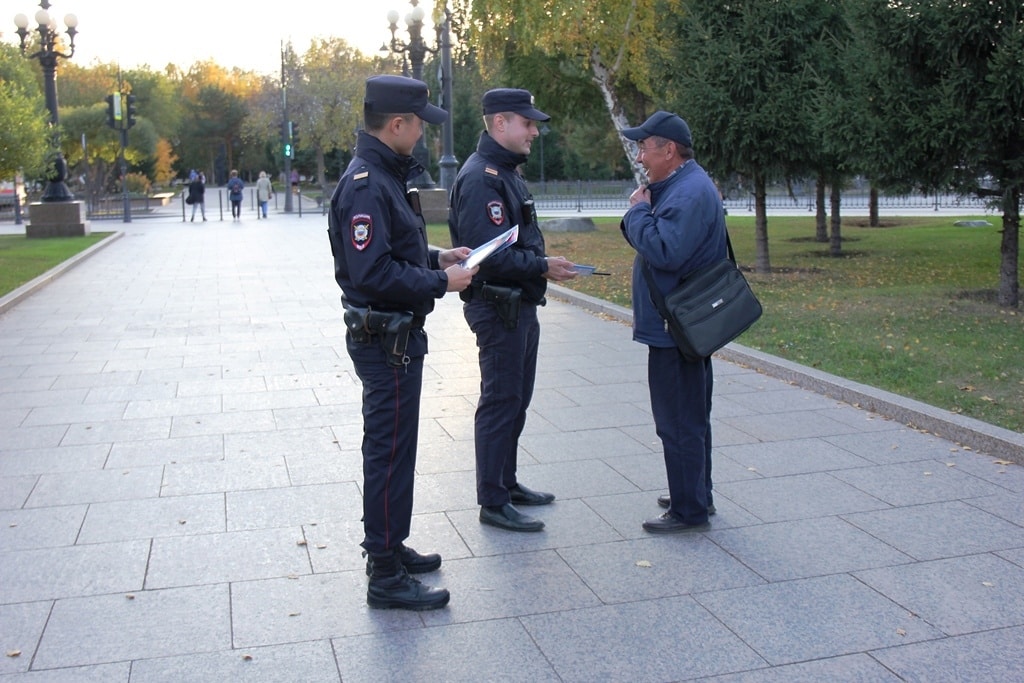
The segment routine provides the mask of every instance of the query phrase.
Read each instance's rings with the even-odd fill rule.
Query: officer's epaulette
[[[370,172],[368,166],[364,165],[359,168],[352,176],[352,181],[353,189],[360,190],[369,187],[369,178]]]
[[[496,176],[500,175],[499,174],[498,170],[489,166],[485,166],[484,172],[491,175]]]

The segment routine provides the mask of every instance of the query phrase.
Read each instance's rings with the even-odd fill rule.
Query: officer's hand
[[[547,279],[558,282],[572,279],[576,277],[578,273],[575,269],[575,264],[562,257],[547,257],[548,269],[544,275]]]
[[[447,292],[461,292],[469,286],[472,280],[473,275],[477,273],[478,267],[470,269],[466,269],[457,263],[444,269],[448,279]]]
[[[463,246],[447,250],[443,250],[439,252],[439,264],[442,269],[446,269],[451,266],[459,263],[467,258],[472,250],[468,247]]]

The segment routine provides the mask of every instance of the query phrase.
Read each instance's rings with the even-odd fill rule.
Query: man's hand
[[[569,280],[575,278],[578,274],[575,269],[575,264],[562,257],[547,257],[548,270],[543,276],[549,280],[559,282]]]
[[[469,286],[472,280],[473,275],[477,273],[478,267],[467,269],[457,263],[453,264],[444,269],[448,279],[447,292],[461,292]]]
[[[651,195],[649,189],[645,186],[640,186],[629,196],[629,202],[631,207],[639,203],[651,203]]]
[[[445,250],[440,251],[438,256],[439,264],[442,269],[447,269],[451,266],[455,265],[466,259],[472,250],[468,247],[458,247],[453,249]]]

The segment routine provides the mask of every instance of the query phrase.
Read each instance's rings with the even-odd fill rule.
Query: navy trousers
[[[697,362],[686,362],[676,347],[668,348],[649,347],[648,378],[653,415],[657,433],[662,442],[671,504],[671,513],[688,524],[702,524],[708,521],[708,505],[712,504],[711,455],[712,447],[711,424],[711,406],[713,387],[712,360],[708,358]]]
[[[536,305],[522,303],[518,325],[514,330],[507,330],[492,304],[479,300],[474,300],[464,305],[464,315],[477,340],[481,380],[480,396],[475,416],[475,440],[477,487],[477,503],[482,506],[499,506],[510,502],[509,488],[516,486],[518,440],[525,425],[526,415],[534,390],[539,340],[539,325]]]
[[[370,553],[381,553],[393,550],[409,536],[411,521],[424,356],[412,357],[406,367],[396,368],[387,365],[384,351],[378,343],[355,344],[348,335],[348,352],[363,387],[362,398],[363,432],[362,444],[363,466],[363,508],[364,540],[361,546]]]

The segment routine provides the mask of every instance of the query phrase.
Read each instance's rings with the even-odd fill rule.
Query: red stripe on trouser
[[[400,386],[398,372],[396,368],[393,372],[394,376],[395,390],[394,420],[392,438],[392,444],[384,493],[384,509],[385,517],[384,521],[385,543],[385,548],[391,549],[390,530],[390,489],[394,463],[398,442],[398,433],[401,401],[400,398]]]

